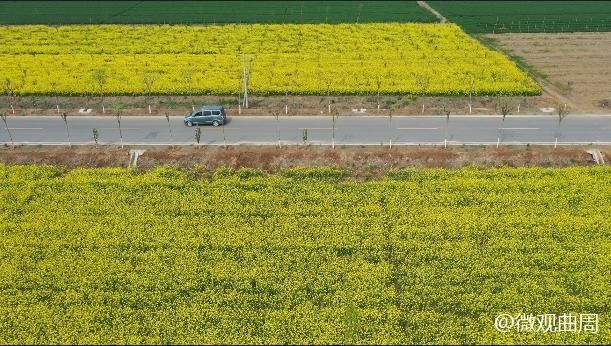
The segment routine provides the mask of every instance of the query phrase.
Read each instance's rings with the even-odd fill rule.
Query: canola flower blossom
[[[228,95],[237,94],[243,86],[244,67],[250,71],[249,92],[258,95],[285,94],[319,95],[324,94],[361,95],[377,93],[387,94],[465,95],[471,92],[475,94],[533,95],[541,93],[537,83],[505,56],[484,46],[453,24],[374,23],[370,24],[271,24],[191,26],[171,25],[83,25],[55,26],[33,25],[0,27],[0,85],[4,94],[87,95],[101,93],[112,95],[158,94],[177,95],[195,94]]]
[[[559,313],[604,313],[608,311],[611,260],[609,256],[611,188],[611,167],[463,169],[409,169],[391,172],[381,180],[356,181],[337,168],[295,168],[272,176],[259,171],[220,169],[201,179],[193,176],[197,173],[164,166],[148,172],[118,168],[69,170],[51,166],[0,166],[0,343],[5,344],[526,344],[610,344],[610,320],[601,317],[599,333],[528,333],[511,330],[501,334],[494,326],[495,315],[512,312]]]

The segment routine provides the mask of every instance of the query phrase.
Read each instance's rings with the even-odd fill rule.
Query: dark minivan
[[[210,124],[216,126],[224,125],[226,121],[226,114],[223,106],[205,106],[185,116],[184,121],[185,125],[188,126]]]

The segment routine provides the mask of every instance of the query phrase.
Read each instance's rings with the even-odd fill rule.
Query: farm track
[[[570,99],[556,88],[548,81],[542,78],[534,77],[540,85],[544,92],[550,95],[555,98],[560,102],[566,104],[572,110],[575,112],[582,112],[583,110],[578,106]]]
[[[421,7],[429,11],[438,18],[440,23],[444,23],[448,22],[447,18],[445,17],[439,12],[434,9],[425,1],[417,1],[417,4]]]

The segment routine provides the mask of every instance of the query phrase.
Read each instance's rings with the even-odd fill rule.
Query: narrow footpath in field
[[[539,84],[545,93],[546,93],[557,99],[559,101],[559,105],[563,103],[568,106],[570,110],[574,113],[580,113],[584,111],[579,107],[566,95],[560,91],[545,79],[534,76],[532,76]]]
[[[446,18],[440,13],[434,9],[424,1],[417,1],[417,4],[421,7],[429,11],[439,19],[440,23],[444,23],[448,22],[447,18]]]

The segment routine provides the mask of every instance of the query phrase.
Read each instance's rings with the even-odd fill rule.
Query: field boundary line
[[[439,12],[433,8],[425,1],[417,1],[417,4],[421,7],[427,10],[433,14],[434,16],[438,18],[440,23],[447,23],[449,22],[446,17],[445,17]]]

